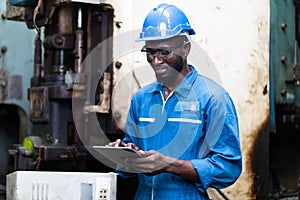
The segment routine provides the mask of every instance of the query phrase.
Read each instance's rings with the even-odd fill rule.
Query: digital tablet
[[[124,160],[127,158],[138,158],[142,157],[140,153],[130,147],[118,147],[100,146],[93,146],[94,151],[95,150],[105,157],[114,162],[121,165],[124,164]]]

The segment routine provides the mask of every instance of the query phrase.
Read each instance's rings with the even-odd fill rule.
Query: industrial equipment
[[[116,200],[117,176],[115,173],[104,173],[70,172],[61,172],[29,171],[17,171],[7,176],[7,196],[6,200],[21,199],[33,199],[37,200],[50,199],[61,199],[84,200]]]
[[[29,118],[31,123],[30,132],[20,143],[11,147],[9,152],[14,161],[14,171],[24,170],[43,171],[69,171],[78,172],[67,176],[95,176],[95,174],[83,174],[79,172],[111,172],[115,170],[102,163],[91,155],[92,149],[81,140],[93,140],[93,144],[104,145],[109,141],[123,136],[122,131],[114,125],[112,115],[110,102],[112,90],[112,63],[106,64],[112,57],[112,43],[107,43],[101,55],[97,55],[97,64],[88,59],[86,64],[82,64],[90,52],[98,45],[112,36],[114,24],[114,11],[112,6],[95,0],[76,0],[62,1],[34,0],[18,1],[9,1],[10,6],[16,6],[16,8],[23,8],[23,15],[27,28],[35,31],[34,48],[34,58],[33,75],[30,80],[30,86],[27,91],[27,95],[29,103]],[[11,177],[18,181],[24,177],[26,173],[20,173],[9,175],[7,181],[13,181]],[[101,125],[101,130],[89,125],[96,115],[96,123]],[[77,110],[72,107],[72,101],[76,101],[81,107]],[[18,189],[14,195],[10,193],[8,197],[15,195],[22,195],[22,189]],[[51,179],[49,184],[54,184],[55,179]],[[47,179],[44,175],[40,174],[40,178]],[[116,183],[111,186],[116,191]],[[10,182],[7,189],[12,189],[11,184]],[[98,135],[100,139],[96,139],[93,135]],[[56,175],[47,174],[48,177]],[[17,182],[15,188],[20,186]],[[113,198],[99,198],[103,199],[115,199]]]
[[[30,108],[30,120],[32,123],[32,127],[30,136],[25,138],[23,145],[16,147],[15,155],[16,169],[49,169],[49,162],[61,161],[60,165],[61,169],[75,169],[88,170],[89,165],[83,164],[91,160],[89,153],[83,145],[76,129],[74,122],[72,110],[72,96],[78,100],[84,102],[86,112],[80,111],[79,115],[88,121],[90,112],[95,115],[95,111],[100,116],[102,124],[109,124],[102,129],[106,134],[117,133],[111,122],[110,107],[109,101],[102,104],[102,102],[109,100],[111,95],[112,68],[109,65],[102,74],[86,74],[82,68],[82,63],[88,54],[99,44],[106,39],[112,36],[113,20],[113,8],[109,5],[101,4],[97,1],[12,1],[12,5],[20,5],[25,6],[25,21],[28,28],[36,30],[34,57],[34,72],[28,92],[28,97]],[[112,56],[112,47],[107,46],[104,55],[101,55],[100,61],[105,60]],[[99,82],[96,93],[90,94],[94,87],[89,84],[92,78],[97,78]],[[82,129],[83,135],[93,131],[88,129]],[[98,144],[105,144],[108,140],[101,140]],[[101,68],[105,62],[96,64]],[[96,111],[90,109],[91,105],[93,109],[98,108]]]

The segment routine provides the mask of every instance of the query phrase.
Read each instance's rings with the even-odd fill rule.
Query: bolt
[[[1,54],[5,54],[7,50],[7,47],[6,46],[2,46],[1,49]]]
[[[281,25],[281,29],[284,30],[287,28],[287,24],[286,23],[282,23]]]
[[[118,69],[120,69],[122,67],[122,63],[118,61],[115,63],[115,67]]]
[[[287,60],[287,57],[286,56],[282,56],[281,58],[281,62],[285,64],[286,64]]]
[[[123,25],[124,24],[120,21],[118,21],[115,23],[117,28],[121,28]]]
[[[287,95],[287,91],[284,89],[281,90],[281,95],[282,97],[286,97]]]

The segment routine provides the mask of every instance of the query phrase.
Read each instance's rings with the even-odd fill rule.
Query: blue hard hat
[[[176,6],[167,4],[161,4],[156,8],[152,9],[148,14],[144,20],[142,32],[140,33],[139,38],[135,41],[143,41],[158,40],[165,39],[179,35],[180,33],[187,32],[191,35],[195,35],[195,31],[191,27],[189,22],[185,14],[179,9]]]

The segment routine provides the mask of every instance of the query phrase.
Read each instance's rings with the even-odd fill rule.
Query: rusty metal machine
[[[90,159],[89,153],[83,146],[74,124],[72,109],[72,95],[76,92],[76,98],[82,100],[85,104],[87,112],[79,116],[88,119],[89,111],[101,116],[101,124],[109,124],[102,129],[108,134],[113,133],[118,133],[110,122],[112,116],[109,114],[110,106],[109,102],[102,104],[102,99],[109,99],[111,91],[111,76],[112,72],[111,67],[107,67],[103,74],[96,74],[99,81],[97,88],[97,93],[90,94],[90,88],[86,86],[91,78],[84,74],[81,68],[83,61],[90,51],[104,40],[112,36],[113,20],[113,10],[109,5],[101,4],[96,4],[92,1],[19,1],[17,2],[25,7],[25,21],[28,28],[36,30],[34,57],[34,72],[28,92],[28,97],[30,104],[30,120],[32,123],[32,133],[30,137],[25,138],[23,145],[17,147],[15,152],[16,164],[16,169],[54,169],[58,167],[47,162],[62,162],[57,169],[82,170],[87,170],[92,165],[86,164]],[[107,48],[106,54],[102,55],[104,60],[112,55],[111,48]],[[91,103],[94,109],[98,106],[98,110],[94,112],[89,109]],[[75,92],[73,87],[77,87]],[[92,130],[83,130],[87,132]],[[103,144],[108,141],[102,141]],[[98,63],[100,67],[102,63]]]
[[[111,112],[112,74],[112,63],[108,63],[112,57],[112,43],[107,43],[103,51],[97,57],[97,63],[86,59],[93,49],[113,35],[114,21],[114,11],[111,5],[92,0],[69,0],[65,1],[57,0],[32,0],[30,1],[8,1],[11,6],[23,9],[23,19],[28,29],[35,31],[34,46],[34,56],[33,75],[30,80],[30,86],[27,91],[27,98],[29,102],[29,119],[31,123],[30,132],[24,139],[10,148],[9,153],[13,160],[14,166],[12,171],[25,170],[52,171],[95,172],[110,172],[115,171],[91,155],[91,149],[81,140],[93,140],[94,144],[103,145],[109,141],[123,136],[123,132],[114,125]],[[128,192],[122,198],[130,198],[130,189],[127,188]],[[78,110],[74,109],[74,101],[81,106]],[[98,123],[102,128],[92,127],[91,123]],[[101,137],[96,140],[93,134]],[[119,181],[119,185],[124,184]],[[135,183],[134,179],[131,184]],[[122,186],[119,191],[122,191]]]

